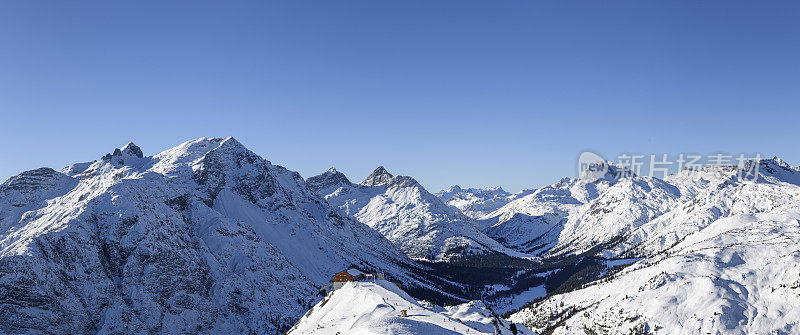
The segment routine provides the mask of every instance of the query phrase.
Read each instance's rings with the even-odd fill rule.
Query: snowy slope
[[[332,274],[352,264],[366,269],[377,268],[398,280],[418,286],[427,285],[407,271],[418,267],[390,242],[366,226],[343,215],[306,189],[305,182],[297,173],[271,163],[254,154],[232,138],[200,138],[148,158],[132,143],[94,162],[75,164],[59,172],[45,168],[22,173],[0,184],[0,308],[3,312],[0,333],[191,333],[199,331],[241,333],[271,333],[292,323],[315,298],[318,288],[326,283]]]
[[[481,301],[473,301],[457,306],[441,307],[425,302],[417,301],[404,292],[393,283],[385,281],[374,282],[349,282],[341,289],[331,293],[319,303],[309,310],[289,332],[288,335],[303,335],[346,334],[351,335],[374,334],[406,334],[410,335],[427,334],[433,335],[442,334],[521,334],[534,334],[520,324],[513,325],[490,310]],[[407,310],[408,317],[401,317],[401,310]]]
[[[800,204],[796,203],[764,213],[738,214],[715,221],[687,237],[664,253],[638,262],[610,278],[583,289],[560,295],[556,295],[512,315],[510,319],[515,322],[521,322],[539,331],[555,327],[554,334],[595,333],[627,333],[631,329],[659,334],[695,333],[702,334],[800,334]]]
[[[332,169],[318,176],[309,178],[307,182],[310,188],[329,202],[355,218],[373,228],[391,241],[412,258],[433,261],[447,261],[451,257],[499,252],[522,258],[527,255],[509,249],[482,233],[473,220],[463,214],[457,209],[446,205],[438,198],[424,189],[416,180],[407,176],[393,176],[382,167],[378,167],[372,174],[359,184],[352,183],[341,173]]]
[[[476,188],[470,188],[464,189],[456,185],[448,189],[434,194],[447,204],[457,208],[466,215],[474,219],[479,219],[514,200],[526,196],[535,190],[524,190],[518,193],[512,194],[499,187],[486,189]]]

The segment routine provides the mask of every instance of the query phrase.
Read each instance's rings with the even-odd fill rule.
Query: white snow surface
[[[332,292],[305,314],[295,326],[289,331],[288,335],[326,335],[345,334],[352,335],[383,334],[410,335],[488,334],[512,335],[511,323],[501,318],[479,301],[474,301],[455,306],[441,307],[422,301],[416,301],[390,281],[380,281],[373,282],[350,282],[338,290]],[[519,335],[534,334],[529,330],[521,325],[514,325]],[[400,310],[406,310],[408,316],[402,318]]]

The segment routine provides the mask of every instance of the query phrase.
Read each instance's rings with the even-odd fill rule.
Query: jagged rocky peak
[[[103,156],[101,160],[109,162],[114,165],[118,166],[127,165],[139,165],[144,161],[144,156],[142,150],[132,142],[130,142],[122,147],[114,150],[113,153],[109,153]]]
[[[508,193],[508,192],[504,190],[501,186],[497,186],[493,187],[487,188],[488,191],[492,191],[500,193]]]
[[[324,176],[328,178],[337,178],[340,176],[344,177],[343,173],[338,171],[335,167],[331,167],[321,174],[314,177],[320,177]]]
[[[727,164],[719,165],[712,165],[706,166],[701,169],[719,169],[721,168],[733,171],[737,171],[742,169],[747,170],[753,169],[756,163],[760,166],[770,166],[790,168],[792,167],[782,159],[777,157],[773,157],[771,158],[749,158],[743,161],[731,162]]]
[[[136,156],[140,158],[144,158],[141,148],[136,145],[132,142],[127,143],[124,147],[120,149],[123,154],[128,154]]]
[[[749,160],[745,162],[744,167],[740,168],[740,175],[745,179],[753,179],[755,173],[757,173],[757,177],[759,181],[772,182],[785,182],[797,185],[800,185],[800,173],[789,164],[780,158],[776,157],[769,159],[762,159],[758,161],[758,167],[753,166],[757,160]]]
[[[451,199],[455,196],[465,191],[458,185],[454,185],[449,188],[435,193],[436,196],[440,198],[444,201],[447,201]]]
[[[368,186],[373,186],[382,185],[388,183],[394,176],[388,172],[383,166],[380,166],[374,170],[365,180],[361,182],[361,185]]]
[[[127,143],[124,147],[115,149],[113,153],[109,153],[102,157],[104,160],[108,160],[116,156],[134,156],[140,158],[144,158],[141,148],[136,145],[132,142]]]
[[[792,166],[785,161],[783,159],[776,156],[772,156],[774,157],[770,160],[772,161],[776,164],[780,166],[789,168]]]
[[[388,182],[384,183],[389,187],[414,187],[419,188],[425,190],[413,177],[407,176],[398,176],[392,177],[389,174]]]
[[[306,183],[308,189],[315,193],[323,195],[323,196],[342,186],[348,186],[352,185],[348,178],[342,173],[338,171],[333,167],[331,167],[322,174],[307,178]]]
[[[761,166],[782,169],[788,171],[793,171],[794,169],[791,165],[782,159],[776,156],[770,159],[762,159],[760,162]]]

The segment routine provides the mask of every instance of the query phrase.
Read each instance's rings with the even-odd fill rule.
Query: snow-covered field
[[[391,282],[381,280],[374,282],[350,282],[338,290],[332,292],[303,316],[298,323],[289,331],[288,335],[330,335],[343,334],[356,335],[379,334],[414,335],[476,334],[481,335],[507,334],[517,334],[524,335],[533,333],[520,324],[513,325],[500,317],[479,301],[474,301],[455,306],[441,307],[422,301],[417,301]],[[400,315],[402,310],[406,310],[407,316]]]

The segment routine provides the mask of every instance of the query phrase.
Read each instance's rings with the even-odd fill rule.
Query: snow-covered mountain
[[[700,230],[690,234],[663,253],[640,261],[611,277],[579,290],[564,294],[556,295],[513,314],[510,319],[515,322],[520,322],[538,331],[553,330],[555,334],[595,333],[678,334],[688,333],[709,334],[800,334],[800,220],[800,202],[795,200],[766,212],[735,215],[715,220]]]
[[[745,171],[754,171],[752,167],[714,166],[698,170],[685,170],[662,179],[622,173],[611,163],[606,174],[599,178],[588,174],[575,179],[566,178],[556,184],[542,188],[529,195],[511,202],[482,219],[487,235],[518,251],[551,256],[581,253],[590,249],[608,249],[602,254],[607,257],[630,256],[646,256],[660,251],[676,243],[682,238],[715,220],[730,215],[770,209],[794,198],[794,186],[800,184],[800,173],[778,158],[760,161],[758,182],[751,182],[752,176],[742,175]]]
[[[448,189],[434,194],[447,204],[457,208],[464,214],[474,219],[479,219],[516,199],[520,198],[533,192],[535,190],[524,190],[514,194],[507,192],[500,187],[484,189],[480,188],[470,188],[464,189],[456,185]]]
[[[525,196],[511,202],[486,216],[481,220],[487,234],[509,247],[522,252],[545,254],[552,248],[556,246],[569,218],[579,216],[588,203],[598,198],[618,182],[617,175],[624,175],[625,171],[612,164],[608,164],[607,171],[602,175],[598,176],[588,173],[573,179],[565,178],[555,184],[543,187]]]
[[[449,206],[423,188],[416,180],[407,176],[394,176],[381,167],[377,167],[365,180],[358,184],[351,183],[341,172],[331,169],[320,175],[308,178],[307,183],[312,190],[348,214],[378,231],[412,258],[433,261],[446,261],[454,257],[469,255],[479,255],[498,252],[518,257],[527,256],[507,248],[483,234],[473,220],[463,214],[457,209]]]
[[[0,333],[275,333],[289,328],[317,299],[318,292],[335,272],[351,266],[372,272],[382,272],[413,294],[433,292],[439,297],[455,298],[461,294],[484,298],[498,310],[509,311],[545,294],[551,294],[513,313],[512,319],[540,332],[570,333],[800,333],[800,170],[775,157],[742,167],[716,166],[679,172],[662,179],[637,176],[614,164],[602,163],[599,168],[525,194],[511,195],[501,189],[483,190],[454,188],[433,196],[411,177],[392,175],[381,166],[360,183],[354,183],[334,168],[304,181],[298,174],[261,158],[232,138],[200,138],[149,157],[131,143],[92,162],[74,164],[59,171],[47,168],[23,172],[0,185]],[[293,328],[292,334],[365,333],[512,333],[513,327],[479,302],[444,308],[415,300],[390,282],[370,283],[353,283],[323,299]],[[421,265],[408,258],[432,261],[462,260],[469,255],[504,255],[519,257],[542,256],[542,263],[497,256],[489,268],[456,262]],[[476,221],[461,211],[475,215],[504,201],[508,202]],[[640,260],[617,273],[609,267],[633,260]],[[398,317],[399,306],[408,306],[410,317]],[[604,264],[598,272],[588,268],[596,261]],[[585,285],[609,272],[613,275]]]
[[[781,160],[775,158],[760,161],[758,180],[753,181],[752,176],[742,175],[742,171],[735,167],[711,167],[698,172],[686,171],[670,176],[666,180],[682,190],[691,200],[685,201],[668,212],[638,227],[626,235],[619,245],[603,253],[609,256],[629,255],[633,256],[652,255],[664,251],[691,234],[701,230],[718,219],[736,215],[768,212],[783,207],[793,205],[800,200],[800,173]]]
[[[757,177],[753,173],[753,161],[743,168],[732,166],[713,166],[697,171],[685,170],[663,179],[636,177],[623,178],[589,202],[580,205],[565,217],[562,230],[550,253],[569,252],[567,245],[575,245],[577,250],[593,245],[604,257],[641,256],[640,261],[618,273],[575,291],[551,296],[515,313],[511,319],[525,324],[537,331],[559,334],[585,333],[723,333],[727,334],[800,333],[800,314],[796,313],[800,300],[800,265],[800,172],[779,159],[760,160]]]
[[[392,278],[412,286],[425,287],[427,280],[409,271],[420,269],[397,248],[369,227],[344,215],[308,190],[300,175],[257,156],[232,138],[200,138],[147,158],[132,142],[94,162],[71,165],[60,172],[46,168],[25,172],[0,183],[0,304],[2,333],[236,333],[272,333],[293,323],[315,299],[318,290],[336,272],[351,265],[387,273]]]
[[[455,306],[440,307],[424,301],[417,301],[391,282],[379,280],[375,282],[350,282],[340,289],[332,292],[320,302],[309,310],[288,333],[288,335],[334,335],[339,334],[360,335],[383,334],[416,335],[422,334],[431,335],[445,334],[526,335],[534,333],[521,324],[513,324],[503,319],[479,301],[474,301]],[[407,316],[400,315],[402,310],[406,310]]]

